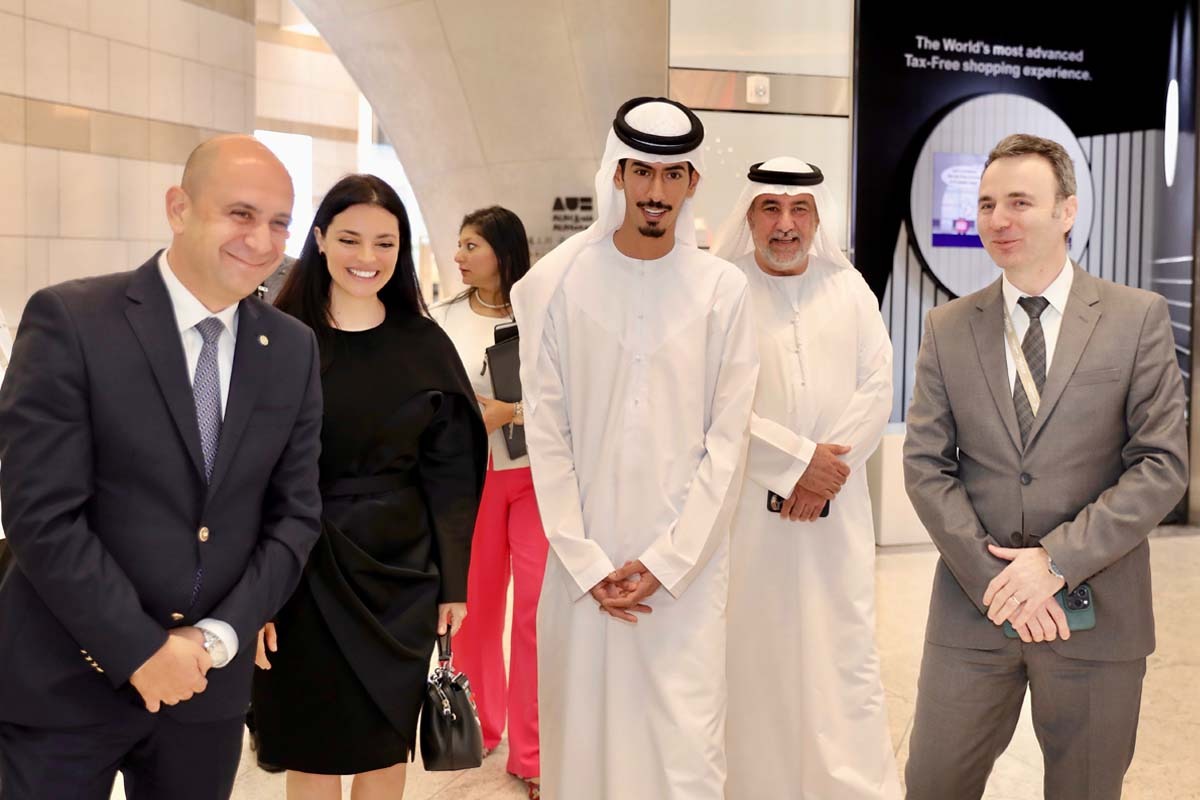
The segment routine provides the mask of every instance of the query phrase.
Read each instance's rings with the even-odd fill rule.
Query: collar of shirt
[[[209,316],[216,316],[228,331],[236,337],[237,312],[240,304],[235,303],[218,312],[209,311],[186,287],[175,274],[168,263],[168,251],[164,250],[160,255],[158,261],[159,270],[167,289],[181,334],[191,329],[198,323]]]
[[[1056,279],[1049,285],[1041,295],[1059,315],[1063,315],[1068,301],[1073,280],[1073,266],[1068,256]],[[1002,290],[1006,307],[1010,315],[1015,315],[1018,307],[1018,300],[1023,297],[1029,296],[1013,285],[1005,272],[1002,276]]]

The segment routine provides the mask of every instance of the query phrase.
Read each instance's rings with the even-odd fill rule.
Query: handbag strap
[[[437,640],[438,658],[439,663],[447,666],[451,663],[452,659],[451,637],[449,631],[446,634],[438,636]]]

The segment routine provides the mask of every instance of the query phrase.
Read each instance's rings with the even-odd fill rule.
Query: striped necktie
[[[1021,297],[1017,302],[1026,312],[1029,318],[1029,326],[1022,343],[1022,350],[1039,395],[1044,387],[1046,375],[1046,350],[1044,334],[1040,318],[1050,302],[1043,297]],[[1026,443],[1034,422],[1034,414],[1023,385],[1018,377],[1014,382],[1014,401],[1023,447]]]

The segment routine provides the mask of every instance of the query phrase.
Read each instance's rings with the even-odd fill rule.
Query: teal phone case
[[[1095,599],[1089,585],[1085,583],[1078,588],[1086,588],[1086,594],[1087,602],[1085,607],[1072,609],[1067,606],[1067,595],[1066,588],[1060,589],[1055,596],[1058,602],[1065,612],[1069,630],[1073,632],[1093,629],[1096,623],[1095,618]],[[1010,623],[1006,621],[1003,625],[1005,637],[1015,639],[1020,637]]]

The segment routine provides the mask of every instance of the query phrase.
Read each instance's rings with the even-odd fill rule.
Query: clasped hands
[[[1049,571],[1050,554],[1041,547],[1008,548],[989,543],[988,548],[992,555],[1010,562],[986,587],[983,602],[988,608],[988,619],[998,626],[1009,621],[1023,642],[1050,642],[1057,638],[1070,639],[1070,632],[1064,611],[1054,596],[1066,582]]]
[[[598,602],[600,611],[618,619],[636,624],[638,620],[635,614],[652,613],[652,608],[643,602],[661,588],[661,582],[644,565],[640,560],[627,562],[595,585],[590,591],[591,596]]]
[[[212,666],[212,659],[203,646],[203,634],[198,628],[187,626],[170,630],[166,642],[130,676],[130,683],[140,694],[147,710],[152,713],[157,713],[162,705],[175,705],[203,692],[207,686],[206,673]]]
[[[793,489],[791,495],[785,499],[779,515],[785,520],[798,521],[816,521],[826,502],[832,500],[840,491],[851,472],[849,466],[839,457],[847,454],[852,450],[849,446],[827,443],[817,444],[810,462]]]

